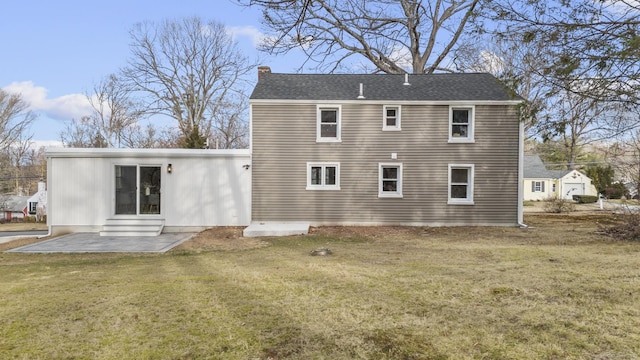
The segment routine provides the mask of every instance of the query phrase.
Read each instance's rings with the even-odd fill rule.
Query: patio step
[[[292,235],[307,234],[311,223],[305,222],[296,222],[274,221],[266,221],[264,222],[253,222],[243,230],[243,236],[246,237],[280,236],[287,236]]]
[[[161,234],[164,226],[164,219],[160,219],[156,218],[152,219],[136,218],[130,218],[128,219],[107,219],[106,224],[103,225],[102,231],[100,231],[100,236],[157,236]]]

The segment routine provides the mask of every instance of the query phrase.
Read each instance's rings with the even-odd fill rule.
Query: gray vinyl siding
[[[382,131],[382,104],[342,104],[342,143],[316,143],[316,104],[275,104],[253,103],[252,108],[252,169],[252,221],[308,221],[314,224],[401,224],[424,225],[516,225],[518,216],[518,183],[519,125],[515,107],[503,105],[475,105],[475,143],[448,143],[449,107],[445,105],[417,105],[401,104],[401,131]],[[474,205],[448,205],[448,164],[475,164]],[[336,191],[306,190],[307,162],[340,162],[340,189]],[[378,198],[378,163],[403,163],[403,198]],[[392,160],[391,153],[397,153],[397,160]]]

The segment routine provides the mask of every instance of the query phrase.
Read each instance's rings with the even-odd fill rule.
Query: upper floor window
[[[307,163],[307,190],[340,190],[340,163]]]
[[[402,163],[379,163],[379,197],[402,197]]]
[[[457,107],[452,106],[449,110],[449,142],[474,142],[474,132],[475,112],[473,106]]]
[[[449,164],[449,185],[448,204],[459,204],[472,205],[473,203],[474,164]]]
[[[317,113],[317,142],[341,142],[341,107],[337,105],[335,106],[318,106]]]
[[[398,104],[398,106],[383,106],[383,130],[401,130],[401,108]]]

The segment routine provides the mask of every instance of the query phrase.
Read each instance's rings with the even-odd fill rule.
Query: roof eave
[[[329,103],[352,104],[402,104],[425,105],[451,105],[462,104],[489,105],[510,105],[515,106],[521,104],[524,100],[387,100],[379,99],[373,100],[359,99],[317,99],[313,100],[309,99],[250,99],[249,104],[271,104],[275,105],[288,104],[324,104]]]

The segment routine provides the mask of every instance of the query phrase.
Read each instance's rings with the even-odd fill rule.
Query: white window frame
[[[449,107],[449,143],[475,143],[474,137],[475,119],[475,105],[453,105]],[[453,133],[453,116],[454,110],[469,110],[469,122],[467,125],[467,136],[465,137],[454,136]]]
[[[403,163],[379,163],[379,175],[378,198],[403,198]],[[398,169],[398,178],[394,180],[398,181],[397,182],[396,191],[384,191],[383,186],[383,178],[384,168],[391,168],[393,167]]]
[[[323,105],[317,105],[317,115],[316,134],[317,132],[316,142],[341,142],[341,105],[321,104]],[[322,137],[321,129],[322,123],[322,110],[336,110],[336,137]]]
[[[544,192],[544,181],[535,181],[534,179],[533,184],[533,192]]]
[[[474,176],[475,178],[474,164],[448,164],[448,204],[453,205],[474,205]],[[467,183],[456,183],[452,183],[452,169],[468,169],[467,179]],[[451,189],[453,185],[461,185],[466,184],[467,186],[467,198],[451,198]]]
[[[37,213],[37,208],[38,202],[28,202],[28,214],[33,215]]]
[[[383,108],[383,114],[382,118],[383,122],[382,130],[385,131],[397,131],[401,130],[401,105],[384,105]],[[387,110],[389,109],[395,109],[396,111],[396,122],[395,126],[391,126],[387,125]]]
[[[307,162],[307,183],[306,190],[340,190],[340,162]],[[325,182],[326,167],[335,167],[335,184],[327,185]],[[321,184],[312,184],[312,167],[321,167]]]

